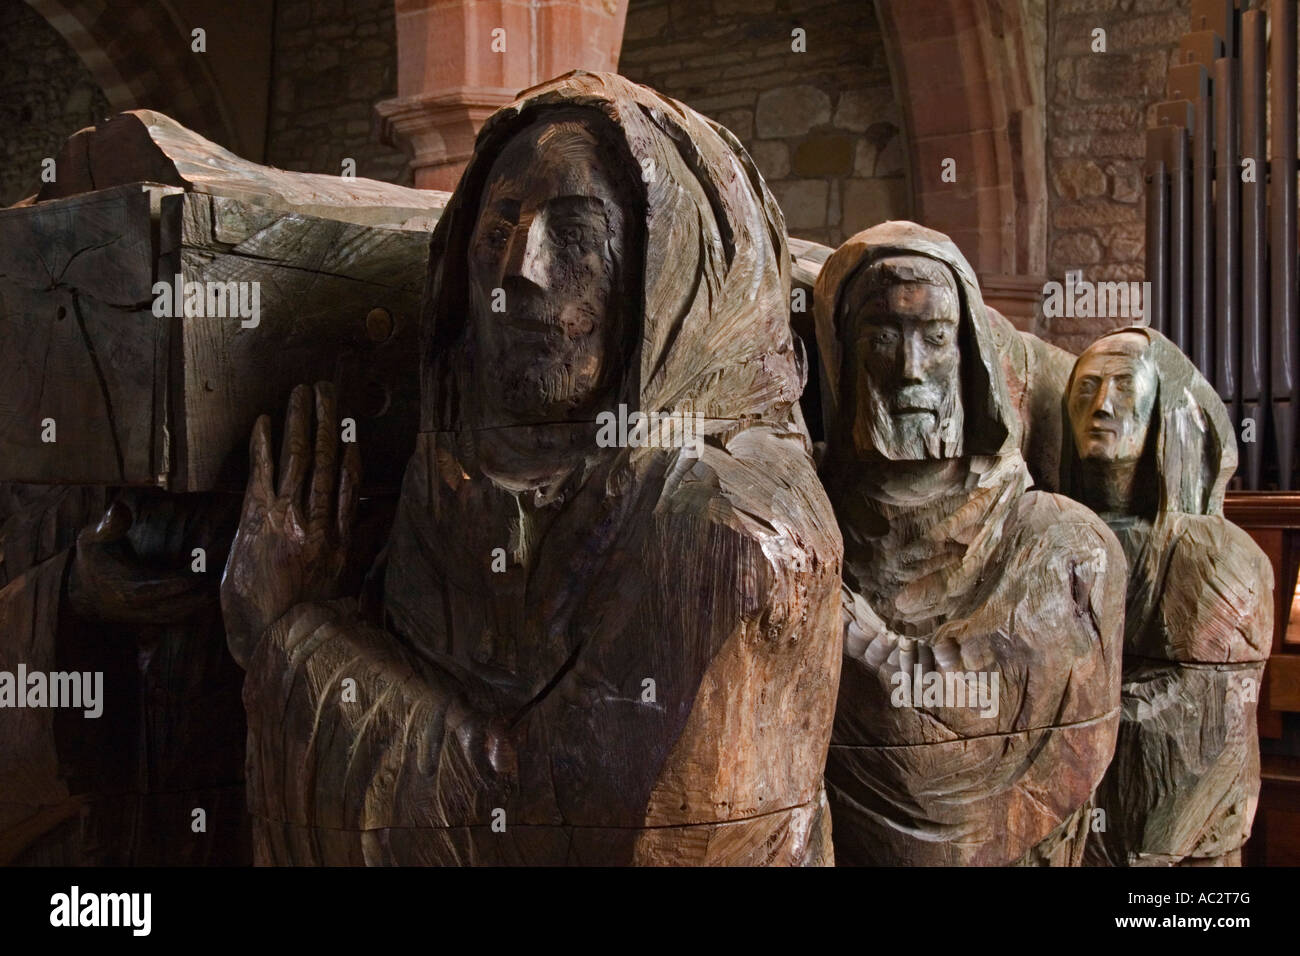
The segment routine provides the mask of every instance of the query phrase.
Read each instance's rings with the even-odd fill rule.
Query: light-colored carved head
[[[1125,332],[1100,338],[1082,354],[1077,362],[1067,398],[1067,408],[1076,448],[1081,459],[1112,463],[1130,463],[1142,458],[1158,388],[1156,372],[1148,355],[1150,339],[1139,332]]]

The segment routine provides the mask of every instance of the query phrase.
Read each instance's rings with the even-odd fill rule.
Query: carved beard
[[[886,459],[896,461],[917,461],[931,459],[948,459],[961,457],[963,451],[964,417],[956,383],[938,398],[938,411],[932,414],[918,413],[900,416],[893,413],[893,398],[882,394],[869,374],[864,377],[867,390],[867,406],[865,412],[866,436],[869,446]]]
[[[551,290],[542,290],[530,283],[506,281],[507,313],[495,313],[480,299],[476,302],[487,336],[478,352],[484,359],[478,374],[491,404],[526,420],[556,420],[575,414],[582,414],[603,389],[606,367],[618,357],[606,353],[617,348],[611,328],[617,325],[617,315],[611,313],[613,298],[609,270],[574,265]]]
[[[516,331],[512,337],[517,341],[500,358],[499,367],[483,370],[487,375],[498,378],[502,404],[513,411],[527,413],[563,412],[577,409],[585,403],[599,386],[604,363],[600,331],[604,321],[591,301],[568,302],[560,308],[539,297],[528,296],[523,303],[512,303],[512,315],[535,327],[538,331]]]

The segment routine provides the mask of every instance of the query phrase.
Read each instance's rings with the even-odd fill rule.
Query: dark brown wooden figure
[[[328,388],[313,401],[305,388],[292,401],[276,489],[265,418],[253,433],[253,474],[222,592],[231,649],[246,668],[249,800],[259,863],[814,864],[832,860],[821,779],[840,665],[839,534],[814,470],[796,402],[804,381],[803,359],[788,327],[789,265],[782,215],[734,137],[682,105],[616,76],[573,73],[534,89],[486,123],[469,166],[433,237],[422,330],[422,425],[385,558],[373,576],[373,600],[329,599],[357,482],[357,459],[339,455]],[[637,424],[636,412],[682,413],[675,426]]]
[[[0,690],[0,863],[79,865],[239,864],[250,860],[242,781],[243,714],[239,705],[240,672],[226,651],[216,586],[238,513],[238,498],[210,495],[170,496],[152,490],[4,485],[0,492],[0,672],[26,699],[23,706]],[[57,680],[65,689],[71,677],[78,685],[81,708],[51,694]],[[202,551],[210,569],[196,565],[195,548]]]
[[[1187,357],[1160,332],[1137,327],[1106,334],[1080,356],[1068,386],[1062,487],[1103,516],[1119,539],[1129,564],[1124,653],[1122,717],[1115,757],[1096,797],[1106,825],[1089,842],[1086,861],[1100,865],[1239,864],[1240,849],[1249,835],[1260,786],[1256,703],[1272,635],[1273,608],[1271,564],[1252,538],[1222,517],[1224,490],[1237,464],[1236,440],[1223,402]]]
[[[1118,720],[1123,552],[1103,522],[1085,508],[1057,494],[1029,490],[1030,476],[1019,449],[1021,426],[972,269],[947,237],[909,222],[889,222],[860,233],[835,252],[819,275],[815,298],[818,342],[831,401],[822,474],[844,537],[844,664],[826,775],[837,861],[842,864],[1077,864],[1090,821],[1089,801],[1112,755]]]

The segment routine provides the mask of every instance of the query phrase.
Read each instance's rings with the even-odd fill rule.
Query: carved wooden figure
[[[299,375],[331,377],[378,449],[371,461],[371,490],[397,489],[418,416],[417,325],[429,234],[447,195],[358,179],[286,172],[246,162],[157,112],[127,112],[73,135],[58,156],[58,179],[0,215],[0,671],[0,864],[239,864],[251,859],[242,770],[245,746],[240,669],[228,653],[217,587],[240,512],[239,496],[212,491],[234,469],[242,490],[246,433],[264,404],[284,402]],[[12,683],[20,673],[30,682],[103,674],[94,709],[15,706]],[[378,502],[370,501],[348,573],[363,572]],[[261,313],[245,322],[233,308],[251,288]],[[159,278],[177,296],[158,296],[152,284]]]
[[[222,592],[230,648],[246,669],[247,767],[256,859],[261,863],[816,864],[832,860],[821,778],[840,667],[839,534],[816,476],[796,403],[806,372],[788,324],[789,266],[782,215],[734,137],[684,106],[614,75],[574,73],[538,87],[487,121],[465,174],[433,237],[423,320],[421,426],[386,554],[363,601],[338,597],[335,582],[360,476],[356,445],[340,446],[331,391],[300,389],[291,401],[277,484],[266,417],[253,430],[251,477]],[[632,415],[678,412],[666,434]]]
[[[1094,514],[1063,496],[1034,490],[1020,448],[1021,424],[972,269],[947,237],[912,223],[890,221],[854,236],[825,263],[815,289],[817,336],[826,382],[827,445],[821,471],[844,537],[844,664],[826,775],[837,861],[842,864],[1078,864],[1091,817],[1089,801],[1112,755],[1118,719],[1124,557],[1114,536]]]
[[[1260,787],[1256,703],[1273,631],[1272,571],[1266,556],[1250,537],[1222,516],[1224,490],[1237,464],[1236,440],[1223,402],[1189,359],[1160,332],[1138,327],[1104,335],[1080,356],[1069,383],[1062,487],[1101,515],[1118,537],[1128,561],[1129,574],[1124,647],[1122,716],[1114,760],[1096,796],[1106,824],[1089,842],[1086,860],[1099,865],[1239,865],[1241,847],[1248,838]]]

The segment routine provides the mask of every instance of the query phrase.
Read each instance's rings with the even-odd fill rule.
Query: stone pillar
[[[474,137],[486,118],[523,90],[570,70],[616,71],[628,0],[395,0],[398,62],[398,97],[377,103],[384,142],[404,147],[410,155],[415,187],[453,190],[473,149]]]
[[[1046,267],[1046,214],[1045,115],[1042,77],[1046,5],[1030,0],[929,0],[918,2],[876,1],[907,131],[914,219],[949,235],[981,276],[1039,276]]]

